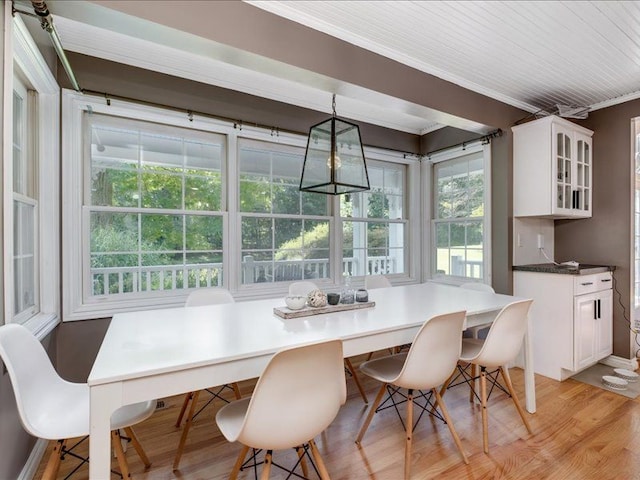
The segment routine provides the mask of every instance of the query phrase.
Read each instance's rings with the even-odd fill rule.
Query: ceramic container
[[[291,295],[286,297],[285,298],[285,303],[290,310],[300,310],[305,306],[307,301],[307,297],[303,295]]]
[[[339,303],[340,299],[340,294],[338,293],[327,293],[327,301],[329,305],[336,305]]]

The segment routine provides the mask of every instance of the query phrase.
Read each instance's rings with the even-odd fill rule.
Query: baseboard
[[[633,371],[637,370],[639,367],[637,358],[626,359],[626,358],[611,355],[599,361],[600,363],[616,368],[621,368]]]
[[[38,439],[35,444],[17,480],[32,480],[35,476],[43,456],[48,445],[48,441],[43,439]]]

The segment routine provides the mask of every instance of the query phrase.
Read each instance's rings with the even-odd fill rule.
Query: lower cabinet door
[[[609,289],[585,295],[576,296],[574,300],[574,370],[578,371],[591,365],[611,354],[613,349],[613,333],[612,329],[613,307],[613,299],[612,290]]]
[[[612,290],[601,291],[599,297],[599,317],[597,323],[596,361],[600,360],[612,354],[613,352],[613,294]]]

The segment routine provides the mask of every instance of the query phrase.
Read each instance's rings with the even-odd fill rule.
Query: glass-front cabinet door
[[[575,133],[576,143],[576,158],[575,193],[574,208],[583,212],[591,213],[591,197],[592,191],[591,184],[592,166],[591,157],[592,153],[591,142],[591,138],[581,134]]]
[[[575,216],[591,216],[591,194],[592,156],[591,138],[557,124],[553,124],[553,140],[552,150],[554,154],[555,186],[554,213]]]
[[[554,125],[555,160],[556,172],[556,195],[555,208],[562,210],[570,210],[572,207],[572,153],[572,135],[570,131],[566,130],[559,126]]]

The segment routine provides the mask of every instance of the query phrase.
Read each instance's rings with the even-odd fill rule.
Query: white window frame
[[[183,206],[172,208],[160,208],[133,206],[93,205],[90,188],[86,188],[92,183],[92,164],[84,164],[85,171],[84,184],[83,206],[84,214],[83,236],[91,239],[91,215],[98,212],[107,213],[140,215],[144,216],[157,214],[162,215],[193,217],[199,216],[219,218],[226,225],[226,209],[225,200],[221,187],[221,192],[219,209],[210,211],[200,210],[190,210]],[[164,136],[168,135],[178,137],[184,135],[190,141],[197,141],[208,142],[214,134],[219,137],[224,150],[226,150],[226,137],[212,132],[203,132],[192,130],[186,134],[171,125],[168,130],[165,126],[149,123],[139,123],[129,119],[115,120],[111,116],[98,118],[98,124],[129,130],[139,129],[147,134]],[[91,121],[92,113],[85,121],[85,139],[84,146],[86,154],[89,155],[89,149],[92,142],[91,138],[92,130],[88,125]],[[84,283],[84,298],[97,302],[101,301],[100,294],[94,295],[91,281]],[[89,259],[83,270],[85,278],[94,278]],[[221,180],[225,177],[225,156],[222,163],[220,172]],[[142,294],[147,296],[162,295],[162,289],[154,293],[146,292]],[[179,176],[183,179],[189,175],[184,172],[189,168],[184,165],[182,172]],[[90,259],[92,253],[88,250],[85,255]],[[183,190],[181,202],[186,201]],[[138,249],[137,255],[145,253]],[[132,296],[136,293],[126,293],[126,295]],[[135,171],[139,172],[140,164]],[[184,250],[180,253],[184,254],[188,252]],[[142,278],[137,278],[140,283]],[[139,183],[138,188],[142,188]],[[105,286],[109,285],[108,281]]]
[[[173,307],[184,304],[188,292],[184,289],[174,296],[162,291],[129,295],[125,298],[91,297],[84,295],[84,281],[87,277],[89,265],[84,260],[89,250],[86,228],[88,224],[87,210],[83,208],[83,197],[85,189],[86,170],[83,146],[83,116],[85,112],[94,112],[112,116],[226,135],[233,133],[233,125],[209,118],[113,99],[106,102],[104,98],[81,94],[65,89],[62,95],[62,119],[64,127],[62,132],[63,170],[62,188],[63,210],[63,320],[69,321],[112,316],[114,313],[163,307]],[[223,219],[223,251],[229,251],[229,227],[228,214],[225,210],[221,215]],[[223,257],[223,268],[226,286],[229,269],[229,255]],[[227,190],[223,184],[223,205]],[[76,234],[85,231],[83,235]]]
[[[631,294],[630,296],[633,313],[633,319],[631,327],[637,329],[640,324],[640,296],[638,292],[640,289],[640,256],[640,185],[638,185],[638,172],[640,169],[640,116],[631,120],[631,150],[632,154],[631,167],[631,188],[632,193],[630,214],[631,234],[630,262],[631,268]],[[631,347],[635,349],[637,349],[637,344]]]
[[[411,195],[410,184],[412,178],[418,177],[419,163],[416,159],[412,159],[403,154],[365,147],[365,158],[373,165],[382,163],[404,165],[403,180],[403,218],[345,217],[339,217],[340,223],[339,231],[343,231],[342,224],[346,222],[361,223],[359,224],[375,223],[391,225],[396,224],[404,225],[403,264],[402,273],[384,274],[393,283],[404,283],[416,276],[416,267],[420,262],[411,262],[410,251],[416,252],[410,248],[414,241],[413,230],[419,230],[412,227],[411,218],[419,204],[413,201],[414,197],[419,198],[419,190],[414,190],[416,195]],[[352,278],[357,283],[364,282],[366,275],[357,275]],[[340,254],[341,260],[344,255],[341,244]],[[342,272],[342,265],[339,265],[338,272]],[[338,197],[338,217],[340,206]]]
[[[491,144],[478,141],[462,146],[456,146],[428,156],[427,161],[427,167],[423,173],[423,180],[426,192],[430,192],[425,197],[425,218],[429,227],[429,234],[425,236],[425,251],[429,253],[426,257],[424,272],[428,279],[442,283],[458,285],[471,281],[468,277],[464,277],[449,275],[436,275],[433,269],[436,264],[436,251],[435,206],[435,197],[436,191],[433,185],[434,173],[434,166],[439,163],[452,160],[472,153],[483,152],[484,185],[483,248],[483,277],[482,282],[492,286],[491,229],[491,213],[492,209],[491,200]]]
[[[35,187],[41,212],[37,217],[38,286],[38,296],[39,312],[24,321],[24,325],[42,340],[60,321],[60,229],[59,180],[60,176],[59,143],[59,110],[60,88],[43,57],[20,17],[11,15],[11,2],[5,2],[5,52],[4,99],[3,200],[3,237],[4,247],[3,264],[4,321],[8,323],[22,319],[13,317],[13,273],[13,177],[12,130],[14,75],[20,75],[27,84],[28,89],[35,91],[33,109],[37,137],[34,145],[36,157]]]
[[[85,265],[88,237],[77,233],[82,231],[87,222],[83,217],[83,196],[86,178],[83,147],[83,114],[90,111],[107,115],[227,135],[227,154],[223,194],[227,209],[223,213],[224,223],[223,252],[224,286],[230,289],[236,299],[264,298],[287,294],[288,282],[241,285],[241,213],[239,209],[239,182],[238,141],[244,138],[305,148],[307,136],[279,132],[258,127],[243,126],[207,116],[195,115],[112,98],[107,103],[106,98],[80,94],[69,90],[62,90],[62,149],[63,155],[62,196],[63,208],[62,227],[63,257],[63,320],[68,321],[107,317],[119,312],[178,306],[183,304],[186,297],[185,291],[171,295],[161,291],[156,294],[146,292],[140,295],[130,294],[125,298],[113,299],[106,296],[101,299],[89,299],[83,292],[88,265]],[[405,245],[406,271],[393,280],[395,284],[414,283],[420,276],[420,263],[408,260],[420,254],[420,164],[418,158],[387,150],[365,147],[365,156],[382,161],[406,164],[406,207],[407,237]],[[339,285],[343,278],[335,273],[341,270],[342,245],[338,197],[330,200],[330,227],[333,232],[333,247],[330,253],[332,280],[322,283],[324,288]]]
[[[13,182],[11,187],[13,191],[12,207],[13,219],[13,254],[12,267],[15,271],[11,287],[14,289],[12,321],[21,324],[40,313],[39,278],[40,273],[38,240],[39,236],[39,212],[38,191],[36,183],[37,171],[37,151],[35,141],[37,134],[34,130],[34,120],[37,116],[37,111],[34,104],[37,100],[37,94],[30,90],[21,79],[14,75],[13,83],[14,97],[18,96],[22,101],[20,124],[16,125],[15,118],[16,110],[14,101],[13,106],[13,122],[14,148],[19,147],[21,152],[20,167],[24,191],[16,191],[15,178],[16,170],[12,170]],[[19,234],[22,240],[22,223],[26,218],[16,218],[16,203],[30,208],[32,214],[29,219],[31,224],[29,230],[34,236],[30,239],[32,252],[27,257],[31,256],[33,260],[30,276],[33,282],[33,304],[17,312],[18,307],[15,302],[15,294],[22,290],[22,286],[18,281],[15,265],[18,257],[16,245],[16,234]],[[20,144],[16,145],[15,141],[16,127],[20,130]],[[12,157],[12,169],[16,164],[16,159]]]
[[[267,282],[263,284],[252,283],[242,284],[242,259],[241,254],[242,218],[249,218],[288,219],[297,220],[324,221],[329,222],[329,231],[333,233],[335,229],[335,219],[332,211],[334,206],[330,205],[327,211],[327,216],[318,215],[241,212],[238,206],[236,218],[237,220],[235,234],[237,239],[238,251],[234,259],[235,271],[237,282],[234,286],[240,297],[251,298],[256,296],[256,289],[260,290],[258,296],[271,296],[282,293],[283,287],[287,288],[291,282],[284,281],[278,282]],[[236,148],[236,178],[235,199],[239,204],[240,192],[239,182],[240,172],[240,164],[238,156],[239,144],[242,140],[254,140],[300,148],[303,154],[306,147],[306,138],[298,135],[279,133],[275,137],[270,133],[256,131],[249,133],[240,132],[237,137],[238,148]],[[330,248],[329,256],[330,270],[331,274],[329,278],[312,280],[322,288],[333,285],[333,279],[336,275],[332,268],[335,263],[336,250]]]

